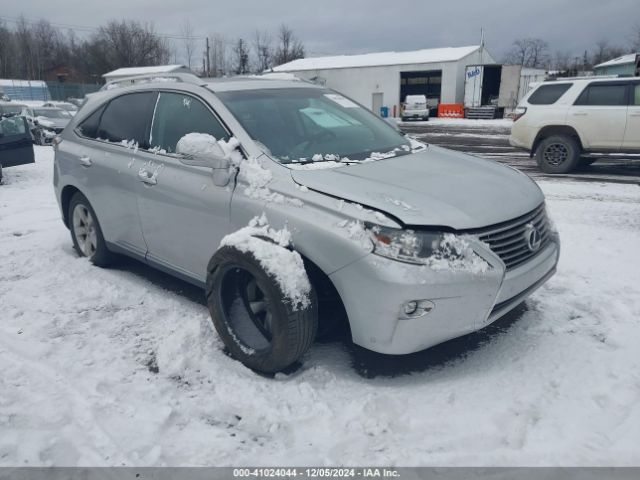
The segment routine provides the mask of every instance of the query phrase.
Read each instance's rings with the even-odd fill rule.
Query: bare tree
[[[263,72],[271,68],[271,64],[273,55],[272,50],[272,42],[271,37],[267,31],[262,31],[256,30],[254,34],[253,46],[256,58],[256,70],[258,73]]]
[[[597,42],[596,43],[594,51],[592,55],[592,61],[594,65],[602,63],[610,59],[609,55],[610,47],[608,42],[606,39],[602,39]]]
[[[295,36],[292,29],[290,29],[287,25],[282,24],[279,29],[277,39],[278,43],[275,52],[273,65],[280,65],[300,58],[304,58],[305,54],[305,50],[303,45]]]
[[[571,66],[571,54],[566,51],[556,51],[554,55],[553,65],[553,69],[559,72],[566,72],[570,70]]]
[[[632,35],[631,42],[630,46],[633,53],[640,53],[640,23],[634,26],[632,30]]]
[[[538,38],[523,38],[514,41],[511,48],[506,54],[504,59],[505,63],[515,64],[535,68],[539,68],[547,66],[549,62],[549,47],[546,41]]]
[[[196,43],[194,37],[194,33],[193,28],[189,20],[185,20],[181,27],[180,33],[182,37],[184,52],[186,60],[187,65],[191,70],[193,58],[196,47]]]
[[[105,27],[101,27],[97,33],[88,42],[88,51],[96,65],[98,71],[106,71],[121,67],[144,66],[166,63],[169,57],[169,51],[165,43],[156,35],[152,26],[133,21],[118,21],[112,20]]]
[[[5,78],[13,76],[13,64],[15,57],[15,49],[13,32],[6,26],[2,20],[0,20],[0,77]]]
[[[210,66],[211,70],[209,74],[213,77],[221,77],[226,76],[229,72],[229,65],[227,45],[229,43],[223,35],[217,34],[212,34],[210,38],[211,47],[210,52]]]
[[[245,74],[249,72],[249,51],[246,43],[241,37],[236,43],[234,49],[235,64],[234,71],[237,74]]]

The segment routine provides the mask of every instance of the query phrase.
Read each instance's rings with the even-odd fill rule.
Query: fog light
[[[416,301],[409,301],[404,304],[403,310],[405,315],[411,315],[415,313],[418,308],[418,302]]]
[[[435,304],[431,301],[427,300],[413,300],[405,302],[402,306],[399,317],[401,319],[409,319],[421,317],[431,312],[435,308]]]

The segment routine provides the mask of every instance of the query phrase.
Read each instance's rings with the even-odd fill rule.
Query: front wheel
[[[285,369],[298,361],[308,349],[314,340],[317,328],[317,302],[314,290],[310,291],[310,305],[305,308],[295,306],[288,302],[279,285],[261,266],[252,253],[243,253],[235,248],[227,246],[220,249],[214,256],[209,264],[207,282],[207,302],[214,325],[231,356],[253,370],[266,373],[274,373]]]
[[[78,192],[71,198],[68,211],[69,226],[73,242],[74,248],[80,256],[87,257],[94,264],[98,266],[105,267],[112,263],[113,259],[113,254],[108,250],[96,215],[89,202],[84,195]]]
[[[536,162],[543,172],[551,174],[563,174],[572,171],[578,164],[580,156],[580,147],[576,139],[572,137],[564,135],[556,135],[545,138],[541,141],[536,151]]]

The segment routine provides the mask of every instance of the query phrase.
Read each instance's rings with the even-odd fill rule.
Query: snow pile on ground
[[[226,236],[222,240],[220,246],[230,246],[246,253],[251,253],[264,269],[275,279],[286,298],[291,304],[294,310],[307,308],[310,304],[309,296],[311,287],[302,259],[299,253],[288,248],[291,242],[291,233],[285,228],[277,230],[270,227],[264,212],[260,217],[256,217],[251,220],[248,226]]]
[[[436,465],[571,466],[640,464],[640,248],[640,189],[635,185],[593,183],[541,182],[549,209],[563,242],[558,273],[529,299],[523,312],[483,334],[475,335],[414,355],[398,357],[367,355],[343,343],[314,344],[296,373],[269,379],[258,376],[227,356],[212,326],[202,291],[130,260],[112,269],[98,269],[74,253],[68,231],[63,226],[52,188],[52,148],[36,147],[37,164],[4,169],[5,183],[0,189],[0,466],[71,465]]]

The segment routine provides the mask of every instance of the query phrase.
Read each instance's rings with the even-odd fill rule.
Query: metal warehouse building
[[[403,52],[386,52],[365,54],[307,58],[296,60],[273,68],[274,72],[287,72],[341,92],[378,113],[382,107],[388,107],[390,115],[399,116],[399,105],[407,95],[423,94],[427,96],[431,107],[439,104],[464,103],[465,70],[468,65],[478,65],[495,64],[496,62],[483,46],[468,46],[466,47],[427,49]]]

